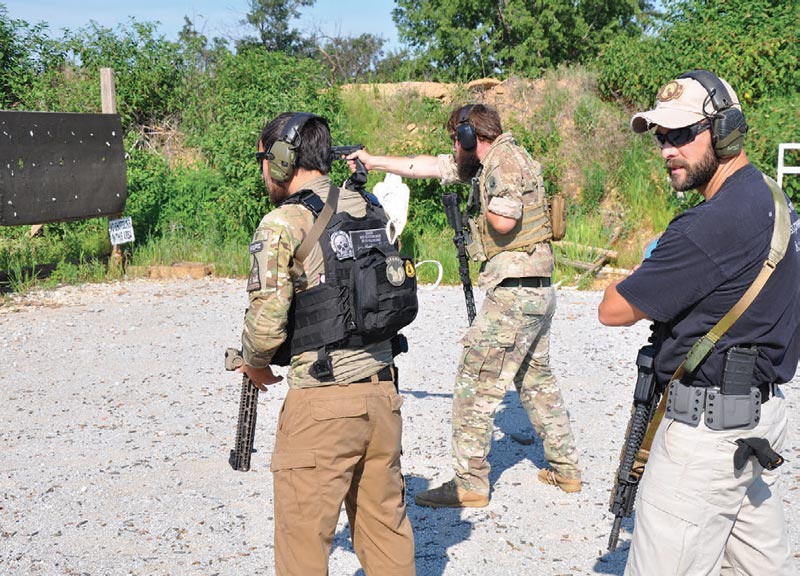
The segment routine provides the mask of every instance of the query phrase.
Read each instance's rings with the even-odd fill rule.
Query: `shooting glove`
[[[754,455],[762,467],[768,470],[773,470],[783,464],[784,460],[783,457],[774,451],[766,439],[753,437],[749,438],[737,439],[736,442],[739,446],[734,454],[734,465],[736,470],[740,470],[744,468],[749,458]]]

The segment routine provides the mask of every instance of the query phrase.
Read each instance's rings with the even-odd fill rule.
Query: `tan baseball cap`
[[[643,133],[657,126],[661,126],[667,129],[676,129],[694,124],[714,114],[715,110],[710,100],[708,90],[694,78],[679,78],[669,82],[660,89],[657,95],[655,108],[649,111],[637,113],[631,118],[631,127],[635,133]],[[727,90],[733,103],[732,107],[741,110],[739,100],[732,88],[725,80],[720,80]]]

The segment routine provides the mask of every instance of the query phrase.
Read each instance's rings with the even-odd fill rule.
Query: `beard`
[[[699,188],[706,185],[711,179],[716,172],[719,166],[719,160],[710,145],[706,150],[706,152],[699,162],[691,164],[679,159],[668,161],[666,165],[674,191],[682,192]],[[685,178],[681,179],[677,174],[671,172],[670,168],[684,168]]]
[[[467,181],[474,177],[478,172],[481,166],[481,164],[475,151],[466,152],[462,148],[456,158],[459,180],[463,181]]]

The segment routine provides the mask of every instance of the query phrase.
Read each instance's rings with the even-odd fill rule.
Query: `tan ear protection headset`
[[[748,128],[744,114],[740,109],[733,107],[734,102],[725,86],[716,75],[706,70],[699,69],[682,74],[679,78],[692,78],[701,84],[708,94],[708,99],[715,110],[710,114],[703,110],[711,123],[712,144],[716,154],[721,158],[733,156],[739,153],[743,149],[744,138]]]
[[[474,105],[467,105],[460,110],[456,130],[456,137],[461,146],[465,150],[472,150],[476,148],[477,144],[477,136],[474,128],[469,122],[469,115]]]
[[[270,178],[277,182],[287,182],[291,177],[295,167],[296,151],[301,143],[299,132],[307,121],[318,116],[310,113],[295,113],[288,121],[280,136],[271,146],[267,156],[269,161],[268,165]]]

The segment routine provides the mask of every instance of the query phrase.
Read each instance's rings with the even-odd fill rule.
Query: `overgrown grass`
[[[214,264],[216,275],[227,277],[234,276],[243,277],[249,272],[249,255],[246,244],[230,241],[219,243],[199,243],[194,239],[186,237],[176,231],[164,236],[154,238],[143,245],[133,250],[130,265],[139,266],[159,265],[168,266],[178,262],[197,262]]]

